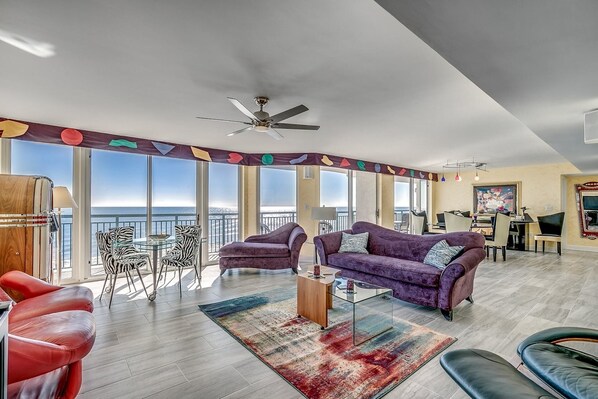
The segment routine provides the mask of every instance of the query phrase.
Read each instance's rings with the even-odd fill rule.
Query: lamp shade
[[[337,216],[337,211],[335,207],[312,207],[311,214],[311,219],[314,220],[336,220]]]
[[[53,207],[61,209],[64,208],[76,208],[78,207],[67,187],[62,186],[58,186],[53,188]]]

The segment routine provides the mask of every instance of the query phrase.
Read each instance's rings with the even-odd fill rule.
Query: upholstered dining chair
[[[492,236],[486,239],[485,244],[487,253],[487,257],[489,257],[489,250],[491,246],[493,249],[493,259],[495,263],[496,261],[497,248],[501,248],[502,255],[503,257],[503,261],[506,261],[506,249],[508,241],[511,221],[510,216],[506,214],[502,213],[496,213],[493,222],[493,231]]]
[[[545,241],[556,242],[558,255],[561,255],[561,237],[565,213],[560,211],[559,213],[543,216],[537,216],[539,226],[541,233],[534,236],[534,244],[535,252],[537,252],[538,241],[542,241],[542,251],[544,254],[545,248]]]
[[[96,235],[96,239],[102,262],[106,276],[99,299],[101,300],[104,292],[110,292],[109,309],[110,309],[115,289],[116,279],[120,273],[124,273],[127,280],[127,286],[129,283],[129,279],[133,281],[130,271],[135,269],[147,297],[148,294],[139,269],[146,266],[150,262],[149,257],[142,253],[138,255],[130,253],[128,255],[115,250],[114,243],[115,229],[108,232],[97,231]],[[106,283],[110,278],[110,286],[106,290]]]
[[[461,216],[446,212],[444,214],[446,233],[457,232],[462,232],[471,231],[472,219],[473,218]]]
[[[413,230],[413,234],[418,235],[423,235],[424,232],[425,218],[424,216],[417,216],[413,214],[411,214],[411,218],[412,222],[411,222]]]
[[[182,288],[181,277],[182,269],[186,267],[193,267],[195,272],[195,276],[198,282],[201,283],[201,270],[198,272],[198,255],[201,243],[201,227],[197,225],[176,225],[175,230],[176,243],[174,247],[165,255],[161,258],[161,264],[158,281],[161,277],[163,268],[165,268],[164,273],[166,275],[169,266],[178,268],[179,280],[179,289],[180,297],[182,297]],[[200,263],[199,268],[201,269]]]

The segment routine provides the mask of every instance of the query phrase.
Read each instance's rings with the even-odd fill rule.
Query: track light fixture
[[[443,169],[457,169],[457,173],[455,176],[455,181],[460,182],[462,181],[462,177],[460,173],[460,169],[468,169],[470,168],[475,170],[475,174],[474,181],[480,181],[479,171],[487,172],[487,163],[481,162],[477,162],[473,157],[471,161],[467,161],[447,162],[443,165]],[[441,182],[445,182],[444,170]]]

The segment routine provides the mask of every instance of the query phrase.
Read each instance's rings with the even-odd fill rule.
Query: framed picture
[[[516,215],[518,207],[518,183],[511,183],[509,184],[481,185],[474,185],[473,190],[474,213],[481,214],[493,214],[499,211],[508,211]]]

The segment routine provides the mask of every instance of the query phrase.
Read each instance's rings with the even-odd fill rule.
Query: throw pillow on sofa
[[[338,252],[341,253],[359,253],[368,254],[367,247],[368,240],[369,236],[369,232],[366,232],[358,234],[350,234],[343,232],[342,235],[341,245]]]
[[[429,251],[426,256],[423,263],[427,265],[433,266],[438,268],[442,270],[464,249],[464,246],[449,246],[446,240],[441,240],[434,245]]]

